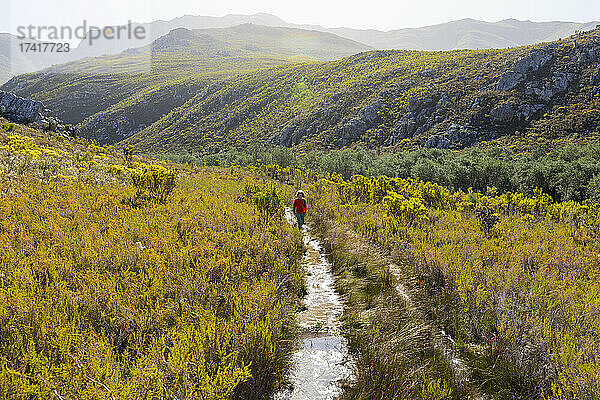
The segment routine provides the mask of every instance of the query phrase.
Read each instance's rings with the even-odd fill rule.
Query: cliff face
[[[77,135],[76,129],[68,125],[66,125],[59,119],[51,115],[51,111],[45,108],[42,102],[34,100],[22,98],[12,93],[5,92],[0,90],[0,116],[5,118],[10,121],[22,124],[29,124],[33,123],[36,127],[47,130],[56,130],[60,132],[64,132],[71,136]]]
[[[28,123],[40,121],[42,118],[43,109],[43,104],[38,101],[22,98],[11,93],[0,91],[0,115],[14,122],[27,124]]]

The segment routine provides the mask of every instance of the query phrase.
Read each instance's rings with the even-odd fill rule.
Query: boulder
[[[44,108],[41,102],[33,100],[21,98],[11,93],[0,91],[0,107],[3,111],[2,116],[5,118],[14,122],[25,124],[38,121],[42,118],[42,113]]]
[[[499,123],[507,124],[513,121],[515,114],[515,105],[511,103],[504,103],[497,106],[490,111],[490,116],[493,121]]]
[[[529,55],[518,60],[512,68],[501,76],[496,86],[496,90],[501,91],[508,91],[512,90],[525,80],[529,76],[537,72],[551,60],[553,55],[542,50],[537,50]]]

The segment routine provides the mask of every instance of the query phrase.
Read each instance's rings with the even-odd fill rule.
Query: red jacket
[[[298,198],[294,200],[293,208],[294,214],[306,214],[307,207],[305,199],[298,199]]]

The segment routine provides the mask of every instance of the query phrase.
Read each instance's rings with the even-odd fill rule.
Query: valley
[[[389,32],[290,24],[267,13],[221,17],[188,16],[143,24],[154,32],[140,47],[126,47],[133,43],[101,43],[87,55],[50,66],[20,58],[18,67],[32,70],[12,77],[6,69],[0,92],[0,398],[14,399],[405,400],[592,400],[600,397],[600,30],[595,23],[532,22],[509,19],[490,24],[471,19]],[[306,226],[299,228],[290,208],[299,189],[306,193]]]

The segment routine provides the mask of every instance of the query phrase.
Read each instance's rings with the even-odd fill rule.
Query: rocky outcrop
[[[444,134],[431,136],[427,140],[424,145],[425,148],[431,148],[446,149],[452,146],[461,146],[459,147],[469,146],[475,143],[479,140],[480,134],[478,131],[472,128],[453,123],[452,123]]]
[[[350,144],[361,136],[366,131],[376,125],[380,119],[379,112],[382,111],[385,105],[380,99],[363,108],[358,112],[356,116],[347,122],[342,128],[342,142],[344,146]]]
[[[529,76],[537,72],[549,62],[553,58],[552,54],[542,50],[537,50],[529,55],[518,60],[515,64],[512,69],[503,74],[500,78],[496,86],[496,90],[501,91],[509,91],[514,89],[520,84]]]
[[[25,124],[33,122],[37,122],[42,120],[42,113],[44,109],[42,102],[22,98],[10,93],[0,91],[0,115],[5,118],[14,122]]]
[[[29,99],[25,99],[10,93],[0,91],[0,116],[17,123],[24,124],[34,123],[38,127],[45,130],[53,130],[64,131],[71,135],[75,135],[75,129],[69,126],[65,126],[60,120],[51,116],[51,111],[45,108],[41,102]]]
[[[516,118],[522,121],[528,121],[545,108],[544,104],[523,104],[518,107],[516,114]]]
[[[490,111],[490,118],[495,122],[500,123],[504,123],[504,124],[512,122],[515,116],[515,112],[516,106],[512,103],[505,103],[497,106]]]
[[[574,75],[570,73],[556,72],[548,80],[540,82],[529,82],[524,92],[529,95],[535,96],[544,101],[548,102],[559,94],[565,92],[568,88],[569,84],[572,82]]]
[[[394,145],[404,139],[419,135],[428,131],[437,123],[444,119],[444,109],[449,103],[448,96],[445,94],[438,99],[431,97],[414,97],[410,98],[407,108],[407,112],[395,123],[390,136],[389,144]]]

